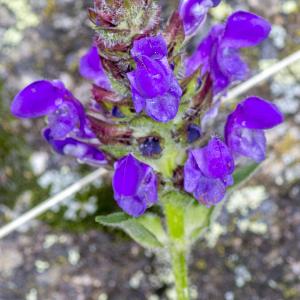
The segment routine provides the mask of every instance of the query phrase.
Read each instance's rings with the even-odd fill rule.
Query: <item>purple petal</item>
[[[231,150],[236,156],[243,156],[248,157],[259,163],[265,159],[266,155],[266,140],[265,135],[263,130],[257,130],[245,128],[229,119],[229,120],[226,126],[226,141],[228,146]]]
[[[184,167],[184,188],[187,193],[192,193],[197,200],[201,203],[207,206],[215,205],[221,201],[224,197],[226,191],[226,187],[234,182],[231,174],[225,176],[222,180],[218,178],[214,178],[205,176],[201,171],[199,167],[199,163],[197,155],[195,155],[195,150],[189,152],[187,160]],[[201,164],[201,170],[203,165]],[[205,164],[206,162],[202,162]]]
[[[132,82],[133,86],[139,93],[141,95],[145,97],[155,97],[164,93],[169,89],[170,76],[170,72],[168,68],[163,64],[159,61],[153,60],[146,56],[140,56],[137,61],[137,67],[135,71],[131,73],[134,77],[134,82]]]
[[[212,178],[204,177],[206,176],[201,176],[199,179],[197,187],[194,193],[194,197],[201,203],[209,207],[212,205],[215,205],[219,203],[224,197],[226,192],[226,188],[224,184],[221,180]]]
[[[37,81],[31,84],[18,93],[14,99],[11,106],[11,111],[15,116],[23,118],[34,118],[44,116],[51,112],[55,110],[57,106],[57,102],[61,100],[62,95],[60,90],[56,87],[49,81],[41,80],[42,81]]]
[[[115,199],[120,207],[127,213],[135,217],[139,216],[144,213],[149,204],[150,205],[156,203],[158,199],[157,188],[157,179],[153,169],[149,166],[137,160],[133,155],[129,154],[115,163],[115,173],[113,179],[113,186]]]
[[[184,166],[184,187],[185,191],[189,193],[193,193],[196,189],[199,182],[199,179],[202,174],[191,151],[190,151],[188,155],[188,158]]]
[[[238,49],[226,47],[227,48],[220,48],[217,56],[218,64],[222,73],[229,77],[231,81],[239,81],[244,80],[249,72],[249,70],[247,65],[241,58]]]
[[[49,128],[43,132],[44,137],[47,141],[53,148],[59,154],[72,156],[80,160],[81,162],[96,166],[106,164],[107,162],[104,154],[94,146],[83,142],[78,141],[72,138],[68,138],[60,140],[53,139],[51,129]]]
[[[143,200],[138,197],[133,196],[131,197],[122,196],[117,198],[115,197],[117,202],[120,208],[125,212],[130,215],[134,217],[138,217],[144,214],[147,208],[147,204]]]
[[[208,11],[214,4],[211,0],[181,0],[179,6],[179,13],[182,20],[183,20],[185,32],[186,35],[193,35],[197,30],[204,22]]]
[[[178,111],[182,91],[175,77],[166,57],[167,53],[167,47],[161,35],[156,37],[144,38],[134,42],[134,46],[131,52],[136,62],[136,69],[133,71],[127,74],[127,76],[131,84],[132,96],[136,112],[139,113],[144,110],[148,116],[159,122],[167,122],[174,118]]]
[[[138,194],[148,205],[157,203],[158,198],[158,194],[157,187],[158,183],[157,182],[157,178],[154,172],[153,173],[153,169],[147,166],[145,175],[141,184],[140,187]]]
[[[92,46],[88,51],[80,60],[79,70],[82,77],[87,78],[85,79],[91,80],[98,86],[102,87],[108,90],[112,89],[111,88],[111,85],[107,76],[104,71],[98,50],[96,46]]]
[[[78,126],[79,126],[80,120],[78,113],[78,112],[72,102],[68,101],[59,105],[55,112],[49,114],[48,120],[48,124],[51,129],[51,132],[54,139],[61,139],[65,137],[71,132]]]
[[[232,174],[228,175],[223,179],[223,183],[224,183],[226,187],[234,185],[234,179],[232,175],[230,175]]]
[[[269,129],[274,127],[282,123],[284,119],[283,115],[277,107],[277,106],[270,102],[264,99],[256,97],[249,97],[239,104],[235,112],[236,122],[245,127],[252,129]]]
[[[237,11],[228,18],[223,39],[223,45],[225,46],[239,48],[252,47],[257,45],[267,38],[271,30],[271,26],[269,22],[263,18],[252,13],[244,11]]]
[[[78,143],[74,144],[70,143],[70,139],[67,144],[64,147],[64,154],[76,157],[80,162],[96,166],[106,164],[107,162],[104,154],[94,146],[84,143],[76,141]]]
[[[168,52],[166,43],[162,35],[159,35],[155,37],[145,37],[134,41],[133,47],[131,51],[131,54],[133,57],[146,56],[150,58],[155,60],[159,60],[167,56]]]
[[[48,118],[48,122],[52,132],[53,138],[57,139],[61,139],[65,138],[69,134],[76,137],[85,138],[91,138],[95,137],[94,133],[91,131],[88,120],[86,116],[84,108],[80,101],[76,99],[70,91],[69,91],[62,85],[61,89],[62,99],[59,101],[57,101],[57,106],[55,111],[49,113]]]
[[[178,89],[175,90],[177,91],[172,92],[172,90],[169,91],[162,95],[156,96],[158,97],[146,99],[146,105],[145,110],[146,114],[155,120],[159,122],[167,123],[168,122],[176,117],[179,107],[180,100],[180,96],[178,94]]]
[[[87,118],[84,107],[80,101],[78,100],[70,93],[71,94],[70,98],[66,99],[66,100],[69,104],[75,108],[75,110],[70,109],[70,113],[69,118],[76,120],[78,117],[79,121],[79,122],[78,126],[74,128],[74,134],[76,137],[83,138],[94,138],[95,136],[91,129],[89,121]]]
[[[115,193],[124,196],[132,196],[136,195],[142,176],[139,161],[137,161],[131,154],[118,161],[115,165],[115,172],[113,180],[113,184]],[[129,173],[130,175],[130,181],[129,178]]]
[[[219,40],[223,33],[224,29],[224,25],[216,25],[214,26],[213,26],[210,32],[207,37],[203,39],[203,40],[199,45],[193,55],[186,59],[185,63],[186,75],[186,76],[190,76],[192,74],[202,65],[202,74],[203,74],[208,71],[210,71],[210,60],[211,52],[212,54],[214,48],[218,48],[218,46]]]
[[[232,156],[227,145],[217,138],[212,138],[206,147],[199,149],[193,150],[192,153],[197,163],[199,168],[205,176],[214,178],[218,178],[222,179],[229,175],[233,173],[234,169],[234,161]]]
[[[167,122],[175,118],[179,108],[179,104],[182,93],[181,88],[171,70],[168,62],[166,58],[159,60],[154,60],[144,56],[140,56],[137,60],[137,66],[136,70],[126,74],[131,84],[132,96],[136,112],[139,113],[143,110],[145,110],[146,114],[158,122]]]
[[[231,82],[231,78],[221,70],[220,66],[217,60],[217,56],[215,55],[213,55],[210,62],[211,76],[213,80],[213,89],[214,95],[215,95],[225,90],[229,86]]]

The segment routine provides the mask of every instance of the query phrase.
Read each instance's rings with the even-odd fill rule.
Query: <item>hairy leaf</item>
[[[151,228],[154,224],[149,224],[149,218],[147,221],[145,220],[134,219],[123,213],[116,213],[106,216],[98,216],[95,221],[105,226],[107,226],[121,229],[126,233],[134,240],[142,246],[146,248],[150,248],[150,249],[163,247],[162,243],[159,240],[155,235],[155,230],[151,231],[150,232],[150,228],[158,230],[161,239],[161,231],[158,227],[157,219],[156,221],[155,227]]]

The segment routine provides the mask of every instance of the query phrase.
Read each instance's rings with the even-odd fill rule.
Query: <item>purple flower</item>
[[[220,139],[213,137],[206,147],[193,150],[190,150],[187,161],[184,167],[184,188],[187,193],[192,193],[199,202],[208,206],[214,205],[220,202],[224,198],[226,191],[226,187],[233,184],[233,179],[232,174],[234,170],[234,163],[233,158],[227,146]]]
[[[186,72],[188,76],[202,66],[202,74],[209,72],[214,82],[214,93],[216,94],[224,90],[233,82],[243,80],[247,76],[248,70],[248,66],[241,58],[239,52],[240,48],[252,47],[257,45],[269,36],[271,28],[270,23],[261,17],[249,12],[239,11],[232,14],[224,25],[215,25],[211,30],[207,37],[201,42],[193,55],[186,60]]]
[[[64,86],[62,82],[58,81],[53,81],[41,80],[31,84],[18,93],[14,99],[11,106],[11,110],[14,115],[21,118],[35,118],[44,116],[48,116],[48,126],[51,130],[51,134],[54,139],[62,139],[70,135],[76,137],[87,138],[95,135],[90,131],[84,109],[82,105]]]
[[[80,60],[79,70],[81,75],[85,78],[94,82],[94,84],[107,90],[111,90],[111,85],[109,80],[103,68],[100,56],[98,53],[98,50],[96,46],[92,46],[87,52]]]
[[[266,140],[264,130],[272,128],[283,122],[284,118],[282,114],[275,105],[263,99],[256,97],[249,97],[239,104],[234,112],[229,115],[227,121],[225,128],[225,137],[226,143],[234,155],[239,156],[246,156],[258,162],[260,162],[264,160],[266,156]]]
[[[78,141],[72,138],[66,138],[62,140],[52,139],[51,131],[48,127],[43,133],[45,139],[52,147],[56,152],[62,155],[68,155],[77,158],[80,162],[95,166],[103,165],[107,163],[105,156],[98,148],[93,145],[88,144],[80,141]]]
[[[178,8],[180,16],[183,21],[185,33],[187,36],[191,36],[195,34],[202,24],[205,22],[208,11],[211,8],[218,5],[221,1],[222,0],[181,0],[179,4],[179,8]]]
[[[156,175],[151,167],[137,160],[133,155],[130,154],[118,160],[115,164],[115,172],[113,180],[114,197],[118,204],[125,212],[134,217],[137,217],[143,214],[146,210],[148,206],[156,203],[158,199],[157,184],[158,184]]]
[[[167,122],[175,118],[179,108],[182,91],[170,67],[166,56],[167,54],[167,47],[166,43],[161,35],[154,37],[148,37],[135,41],[131,53],[135,60],[137,69],[127,74],[129,80],[131,84],[132,94],[134,104],[136,112],[139,113],[144,110],[148,116],[159,122]]]

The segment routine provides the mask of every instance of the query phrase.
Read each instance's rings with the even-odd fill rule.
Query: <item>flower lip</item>
[[[62,155],[68,155],[72,156],[85,163],[96,166],[106,164],[107,162],[106,158],[103,152],[98,149],[93,145],[88,144],[77,140],[72,138],[67,138],[58,140],[53,137],[50,127],[43,130],[43,135],[45,139],[52,147],[56,152]]]
[[[222,181],[218,179],[215,179],[203,176],[200,176],[198,184],[196,190],[194,191],[194,195],[198,201],[202,204],[207,206],[208,207],[215,205],[222,201],[225,195],[226,191],[226,185],[224,185]]]
[[[36,118],[47,115],[52,112],[57,108],[58,102],[62,101],[62,95],[61,90],[54,85],[51,81],[44,80],[40,80],[32,83],[19,92],[15,97],[11,105],[11,113],[17,117],[24,118]]]
[[[192,150],[191,152],[194,157],[197,164],[202,173],[207,177],[224,179],[228,175],[233,173],[235,167],[233,158],[226,144],[219,139],[215,137],[210,140],[207,146],[200,149]]]
[[[267,38],[271,30],[271,26],[269,22],[263,18],[255,14],[249,12],[243,11],[237,11],[230,16],[227,21],[222,43],[228,47],[241,48],[257,46],[260,43]]]
[[[236,118],[236,122],[244,127],[251,129],[270,129],[280,124],[284,121],[284,116],[277,107],[277,106],[270,102],[262,98],[253,96],[247,98],[239,104],[234,114],[235,118]]]

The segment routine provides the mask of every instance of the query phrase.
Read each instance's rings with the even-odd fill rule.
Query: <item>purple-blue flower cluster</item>
[[[158,32],[157,22],[148,20],[153,27],[142,28],[140,33],[133,34],[131,43],[103,40],[104,34],[95,39],[95,43],[81,59],[79,69],[82,76],[93,82],[93,107],[86,113],[84,107],[60,81],[41,80],[33,83],[23,89],[14,99],[10,110],[16,117],[25,118],[47,117],[47,126],[43,131],[43,136],[56,152],[76,157],[79,161],[93,165],[110,164],[114,166],[114,174],[112,182],[115,200],[126,213],[135,217],[142,215],[147,208],[157,203],[159,191],[171,183],[176,191],[189,193],[202,204],[208,206],[216,205],[224,198],[227,188],[234,184],[233,173],[240,157],[247,157],[257,162],[264,160],[266,156],[266,142],[265,131],[283,122],[283,116],[275,105],[259,97],[250,97],[239,103],[234,111],[228,116],[224,132],[224,139],[217,137],[217,132],[207,141],[207,135],[201,125],[209,110],[220,101],[219,92],[225,92],[232,83],[246,78],[249,66],[240,57],[240,49],[257,45],[267,37],[270,31],[270,24],[264,19],[252,13],[241,11],[233,13],[224,24],[215,25],[190,57],[185,58],[182,54],[183,50],[175,53],[174,48],[180,40],[183,48],[187,39],[196,34],[206,18],[209,10],[219,4],[221,0],[181,0],[178,8],[167,27],[168,32]],[[117,20],[122,19],[113,9],[104,11],[93,11],[92,19],[108,28],[110,39],[124,30],[124,23],[118,24]],[[183,183],[176,182],[175,174],[178,170],[183,176]],[[170,174],[174,173],[174,178],[164,178],[165,173]],[[171,154],[173,148],[178,154],[178,159]],[[188,84],[194,80],[195,73],[197,84]],[[112,46],[107,51],[102,45]],[[181,157],[186,157],[183,164]],[[128,28],[126,34],[132,32]]]
[[[264,130],[273,128],[283,122],[283,116],[275,105],[263,99],[256,97],[249,97],[243,101],[237,106],[236,110],[229,115],[227,121],[225,128],[225,139],[228,146],[235,157],[243,156],[248,157],[257,162],[263,161],[266,157],[266,139]]]
[[[227,145],[218,138],[214,137],[209,142],[207,146],[190,150],[188,154],[188,158],[184,167],[184,188],[186,192],[193,194],[196,199],[201,203],[207,206],[215,205],[221,201],[224,197],[227,187],[233,184],[232,174],[234,170],[234,161],[231,153]]]
[[[102,165],[106,163],[105,155],[95,146],[87,142],[82,141],[96,137],[89,126],[89,122],[86,116],[84,108],[81,103],[73,95],[70,91],[66,89],[62,82],[58,81],[53,81],[41,80],[31,84],[18,93],[14,99],[11,106],[11,110],[14,115],[21,118],[34,118],[47,116],[48,127],[44,129],[44,137],[49,144],[52,145],[54,150],[61,154],[65,154],[73,156],[84,162],[90,162],[94,165]]]
[[[155,204],[158,200],[158,191],[157,193],[158,184],[157,177],[153,169],[148,165],[138,160],[131,154],[129,154],[116,162],[114,166],[115,167],[115,171],[113,179],[113,186],[115,194],[115,199],[120,207],[127,213],[135,217],[137,217],[143,214],[149,206]]]
[[[153,37],[148,37],[135,41],[132,49],[131,54],[134,59],[136,64],[136,68],[134,71],[127,73],[128,78],[130,82],[132,91],[132,96],[136,112],[139,113],[143,111],[150,117],[156,121],[161,122],[168,122],[173,119],[174,119],[178,111],[182,92],[180,85],[174,75],[167,58],[168,51],[166,43],[163,37],[160,35]]]
[[[196,71],[201,66],[202,74],[209,73],[213,80],[214,90],[215,94],[225,90],[232,82],[244,80],[248,73],[248,65],[241,59],[239,52],[241,48],[253,47],[256,46],[269,36],[271,28],[270,23],[255,14],[243,11],[237,11],[230,16],[225,24],[222,24],[213,26],[207,37],[199,44],[194,54],[186,60],[186,74],[189,75]]]

